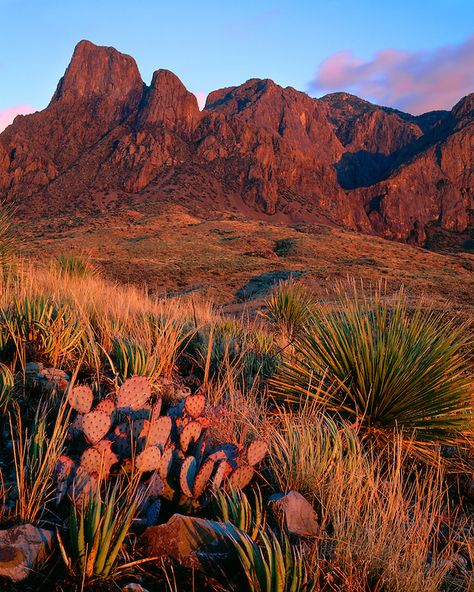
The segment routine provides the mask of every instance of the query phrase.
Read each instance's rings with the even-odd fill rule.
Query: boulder
[[[278,519],[283,521],[287,529],[290,534],[302,537],[316,537],[319,533],[319,525],[317,519],[317,515],[311,504],[297,491],[290,491],[286,494],[276,494],[270,497],[269,501],[271,509]]]
[[[36,527],[30,524],[26,524],[13,527],[9,529],[0,531],[0,577],[4,577],[16,582],[26,579],[38,561],[44,558],[47,554],[50,548],[54,533],[50,531]]]
[[[184,567],[200,571],[204,571],[217,561],[221,565],[232,558],[233,547],[229,540],[229,533],[228,529],[233,528],[230,524],[217,522],[199,518],[175,514],[164,524],[147,528],[141,538],[148,556],[172,559]]]

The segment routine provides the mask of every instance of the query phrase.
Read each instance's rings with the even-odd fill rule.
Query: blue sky
[[[242,0],[238,2],[204,1],[161,2],[157,0],[61,0],[0,0],[0,111],[22,105],[38,109],[45,107],[68,63],[75,44],[84,37],[98,44],[111,45],[135,58],[145,82],[149,83],[153,70],[163,67],[173,70],[193,92],[206,93],[219,87],[237,84],[254,77],[268,77],[285,86],[289,85],[317,96],[328,90],[342,90],[341,85],[373,99],[382,99],[415,110],[425,106],[426,101],[410,102],[411,82],[405,82],[402,90],[398,92],[400,76],[412,69],[412,86],[421,75],[430,81],[446,48],[452,55],[443,66],[443,72],[451,72],[461,60],[464,69],[449,82],[456,87],[445,101],[472,82],[469,71],[474,71],[474,54],[469,40],[474,31],[474,0],[401,0],[385,2],[362,0],[298,0],[288,1]],[[437,88],[444,77],[438,72]],[[434,89],[423,86],[425,95]]]

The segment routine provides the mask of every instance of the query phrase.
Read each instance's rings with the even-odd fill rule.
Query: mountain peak
[[[142,93],[143,84],[135,60],[130,56],[121,53],[112,47],[98,46],[87,40],[82,40],[76,45],[73,55],[64,75],[59,82],[57,89],[52,99],[52,103],[58,101],[69,102],[86,99],[96,96],[102,97],[107,96],[124,101],[132,94]]]
[[[173,129],[180,127],[190,132],[194,125],[200,119],[200,111],[198,105],[196,96],[192,93],[188,91],[180,79],[171,71],[164,69],[159,69],[153,73],[152,81],[150,86],[147,90],[146,98],[144,107],[140,117],[141,124],[164,124]]]

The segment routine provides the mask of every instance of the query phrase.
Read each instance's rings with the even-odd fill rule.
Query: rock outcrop
[[[39,208],[52,207],[59,213],[78,210],[93,212],[98,202],[117,205],[134,200],[157,204],[172,200],[204,214],[229,209],[282,221],[327,223],[423,245],[429,227],[456,234],[473,227],[473,178],[474,94],[464,98],[450,111],[437,111],[415,117],[392,109],[380,107],[346,93],[335,93],[317,100],[292,88],[283,88],[270,80],[252,79],[241,85],[211,92],[204,110],[200,111],[195,97],[171,71],[157,70],[149,87],[143,83],[134,60],[114,49],[80,41],[48,107],[32,115],[20,116],[0,135],[0,198],[17,200],[24,215],[36,216]]]
[[[53,532],[36,527],[30,524],[26,524],[13,527],[9,529],[0,531],[0,578],[6,578],[14,582],[18,582],[27,578],[31,573],[37,563],[46,557],[50,549],[54,534]]]

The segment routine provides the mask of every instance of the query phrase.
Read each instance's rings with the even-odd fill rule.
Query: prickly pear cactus
[[[208,435],[209,417],[203,414],[206,408],[206,399],[203,393],[188,394],[162,415],[162,397],[154,396],[147,378],[135,376],[125,381],[120,388],[115,401],[110,395],[93,407],[93,392],[88,386],[75,387],[69,395],[69,403],[78,413],[73,419],[69,432],[71,450],[58,466],[58,499],[62,499],[67,491],[70,495],[82,497],[99,485],[102,480],[119,473],[137,471],[140,476],[141,486],[146,493],[142,511],[147,524],[156,523],[162,497],[190,509],[200,507],[210,499],[212,491],[221,488],[243,488],[249,484],[255,473],[255,466],[262,461],[268,450],[264,441],[253,441],[247,449],[235,443],[213,444]]]

